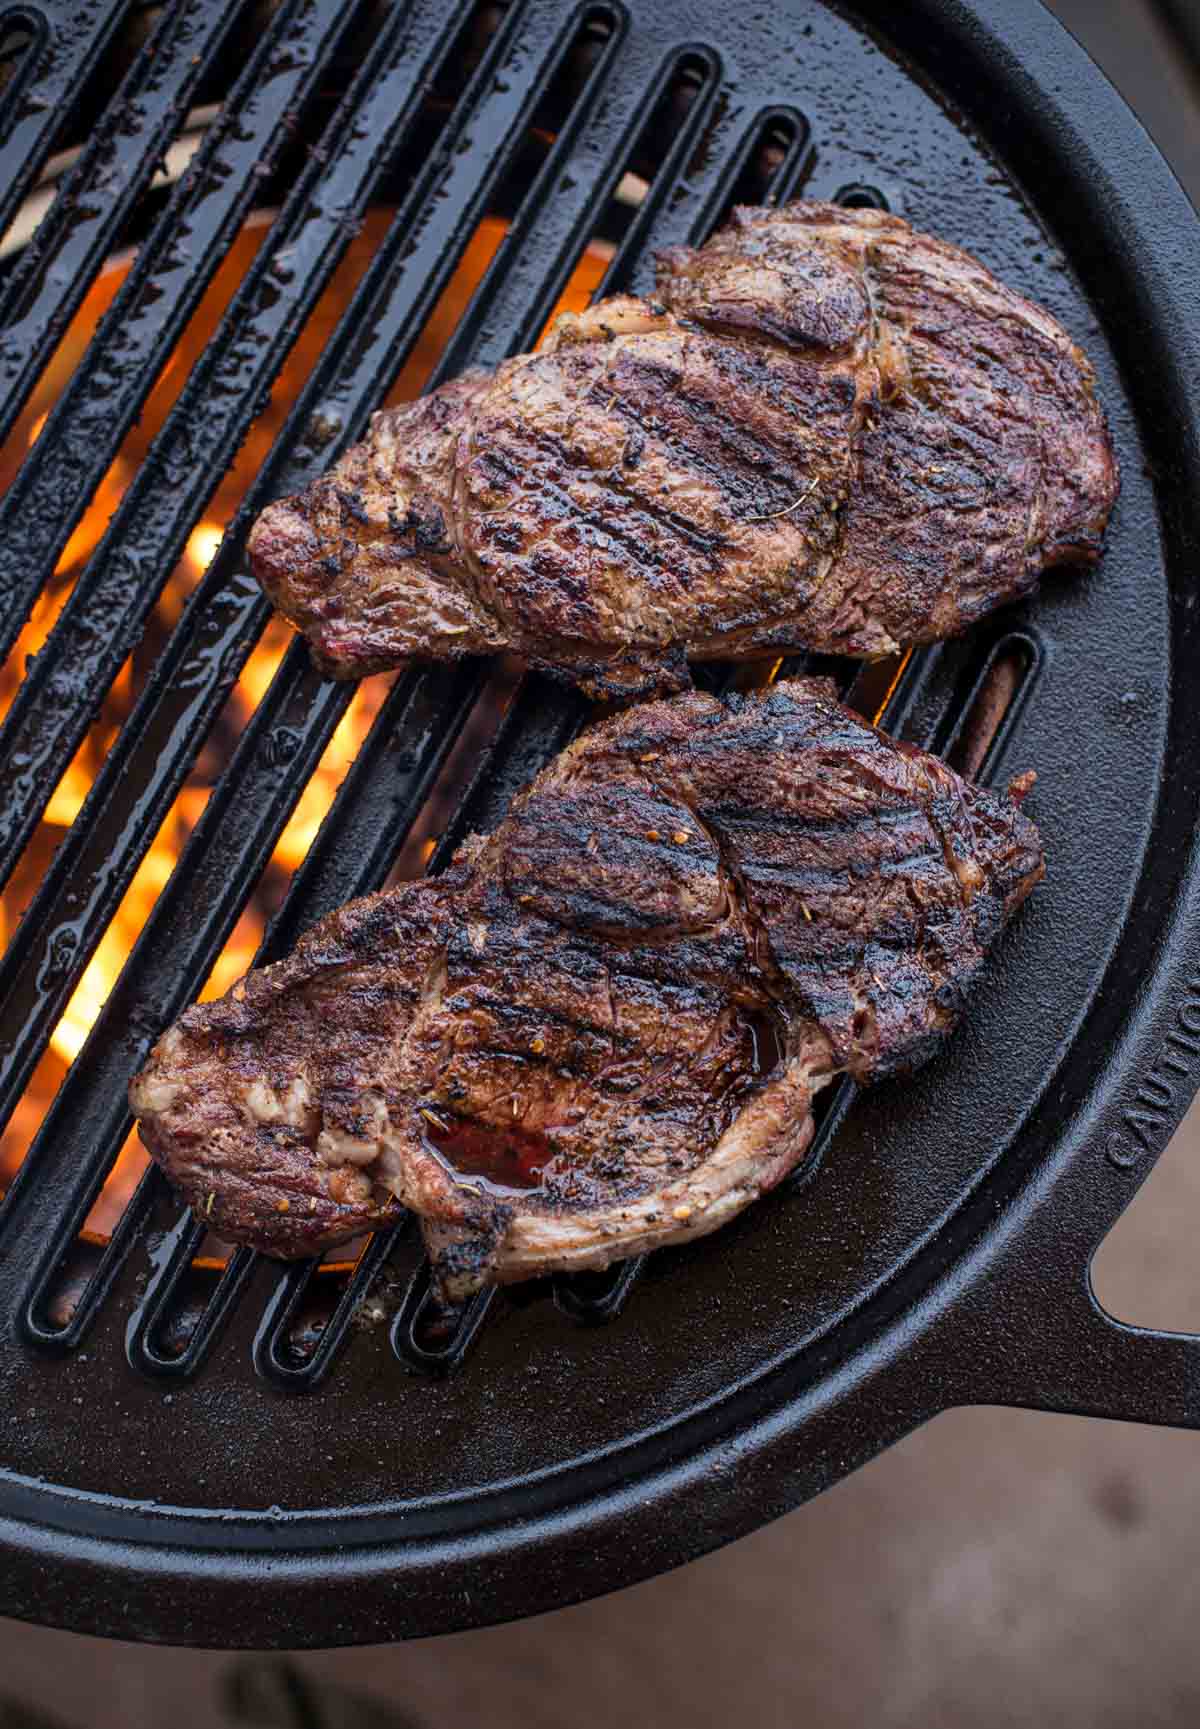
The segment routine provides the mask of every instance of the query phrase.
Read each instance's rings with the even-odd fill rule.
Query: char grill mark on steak
[[[930,755],[891,740],[839,706],[823,681],[805,680],[722,700],[694,693],[627,711],[592,728],[531,784],[490,839],[468,841],[445,876],[360,900],[319,924],[284,962],[251,974],[221,1001],[192,1008],[160,1041],[130,1092],[145,1144],[218,1233],[284,1255],[306,1254],[387,1221],[401,1203],[421,1214],[440,1291],[458,1299],[480,1284],[608,1261],[715,1229],[792,1169],[812,1139],[811,1095],[841,1070],[865,1082],[924,1061],[957,1019],[985,949],[1043,872],[1037,832],[1018,808],[1026,779],[1008,797],[971,786]]]
[[[996,605],[1031,592],[1044,568],[1067,559],[1095,561],[1119,480],[1089,361],[1046,313],[1007,289],[970,256],[883,213],[801,202],[778,210],[741,210],[701,249],[676,248],[661,256],[655,300],[619,295],[559,321],[541,350],[450,382],[419,402],[375,416],[369,436],[304,493],[270,506],[249,537],[251,563],[271,598],[306,635],[326,671],[352,677],[415,657],[443,658],[507,647],[598,694],[629,696],[686,684],[685,659],[748,656],[799,648],[868,656],[957,633]]]

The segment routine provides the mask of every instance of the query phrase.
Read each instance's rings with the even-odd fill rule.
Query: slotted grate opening
[[[886,211],[892,208],[888,198],[882,190],[875,186],[863,183],[853,183],[838,189],[834,201],[847,208],[854,209],[873,209]]]
[[[27,1339],[64,1352],[82,1342],[137,1244],[150,1266],[127,1321],[127,1355],[147,1377],[195,1375],[248,1289],[258,1258],[219,1243],[179,1208],[130,1135],[124,1086],[156,1035],[194,996],[219,994],[256,959],[283,954],[318,917],[365,889],[444,866],[466,832],[493,827],[515,793],[587,720],[582,699],[510,663],[413,670],[348,691],[320,679],[243,572],[244,533],[266,499],[302,485],[360,433],[370,411],[534,344],[558,312],[616,290],[648,287],[655,249],[704,238],[736,204],[773,202],[799,191],[815,162],[806,118],[788,105],[742,109],[724,84],[719,52],[699,42],[626,70],[627,13],[615,1],[557,13],[533,4],[385,7],[282,0],[272,7],[133,8],[126,30],[98,21],[44,77],[62,96],[58,121],[27,132],[28,178],[0,214],[9,227],[0,286],[0,645],[13,645],[0,688],[4,743],[24,765],[0,831],[7,946],[0,960],[1,1231],[31,1195],[50,1226],[35,1246],[21,1319]],[[565,1318],[590,1326],[614,1319],[636,1287],[641,1261],[476,1301],[458,1317],[437,1310],[411,1220],[350,1250],[273,1275],[253,1348],[259,1372],[290,1391],[316,1387],[356,1329],[387,1323],[394,1355],[413,1372],[440,1376],[461,1365],[489,1315],[551,1296]],[[698,680],[717,690],[805,670],[832,676],[855,707],[989,767],[1030,684],[1034,660],[998,642],[914,719],[916,698],[941,650],[860,668],[811,656],[754,668],[700,668]],[[846,1087],[828,1090],[806,1179],[852,1102]],[[855,181],[837,193],[841,203],[888,208],[886,190]],[[36,54],[0,43],[0,65],[28,77]]]
[[[19,14],[10,14],[0,26],[0,94],[7,95],[13,88],[17,81],[27,70],[27,58],[35,40],[33,23]]]
[[[987,781],[990,777],[990,767],[1003,747],[1030,692],[1040,664],[1041,652],[1036,638],[1026,632],[1012,632],[1002,637],[985,655],[969,694],[959,706],[957,718],[941,749],[948,762],[965,777]]]
[[[21,99],[22,93],[34,72],[40,20],[18,11],[9,13],[0,26],[0,123]]]
[[[627,156],[622,171],[600,215],[598,231],[615,246],[626,241],[651,195],[653,184],[658,181],[660,198],[670,196],[675,185],[663,153],[663,140],[677,140],[677,149],[685,149],[685,140],[696,136],[692,116],[702,111],[696,107],[712,90],[716,76],[716,63],[712,57],[688,51],[665,68],[660,90]]]
[[[423,1260],[413,1275],[393,1319],[390,1336],[393,1351],[404,1366],[417,1374],[438,1378],[460,1368],[493,1307],[500,1299],[495,1289],[489,1288],[478,1293],[460,1310],[446,1310],[436,1300],[431,1292],[428,1265]]]

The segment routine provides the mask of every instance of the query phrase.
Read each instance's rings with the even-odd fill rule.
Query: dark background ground
[[[108,1644],[0,1622],[0,1696],[0,1729],[37,1729],[46,1715],[90,1729],[207,1729],[235,1718],[282,1729],[368,1729],[415,1720],[431,1729],[697,1724],[906,1726],[1044,1724],[1151,1728],[1200,1723],[1200,1435],[991,1409],[948,1413],[810,1506],[678,1573],[594,1603],[522,1624],[413,1645],[308,1655],[290,1664]],[[1189,23],[1200,45],[1200,0],[1065,0],[1052,7],[1087,45],[1152,130],[1196,200],[1200,201],[1200,72],[1182,49]],[[1200,1284],[1193,1243],[1200,1212],[1200,1106],[1100,1253],[1096,1283],[1106,1303],[1126,1320],[1200,1328]],[[1185,27],[1172,33],[1169,7]]]

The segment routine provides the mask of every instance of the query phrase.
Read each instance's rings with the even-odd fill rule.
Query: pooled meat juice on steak
[[[130,1092],[145,1144],[217,1233],[283,1255],[306,1255],[389,1221],[403,1204],[421,1215],[438,1291],[456,1301],[482,1285],[607,1262],[716,1229],[796,1167],[813,1137],[812,1094],[841,1071],[865,1083],[925,1061],[957,1019],[989,945],[1043,873],[1039,836],[1018,807],[1032,776],[999,795],[967,783],[936,758],[890,739],[842,707],[823,681],[805,680],[721,699],[695,693],[631,709],[593,727],[535,780],[491,837],[468,840],[445,875],[365,898],[322,921],[284,962],[251,973],[222,1000],[190,1009],[160,1041]]]
[[[453,1176],[469,1179],[489,1194],[500,1195],[538,1188],[555,1155],[554,1145],[545,1129],[533,1132],[517,1127],[490,1127],[427,1109],[421,1113],[426,1126],[421,1135],[425,1144]]]
[[[1031,592],[1048,565],[1096,559],[1119,481],[1089,361],[1050,315],[1005,287],[969,255],[881,212],[802,202],[771,210],[742,208],[704,247],[663,254],[653,300],[621,295],[559,320],[541,351],[462,376],[419,401],[375,415],[368,437],[304,492],[268,507],[249,537],[250,563],[270,598],[308,638],[323,669],[353,678],[415,657],[444,658],[508,648],[597,694],[627,697],[687,685],[686,659],[764,657],[800,647],[867,658],[957,633],[999,604]]]

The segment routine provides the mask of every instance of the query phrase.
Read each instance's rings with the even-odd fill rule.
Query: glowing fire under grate
[[[144,686],[156,654],[179,621],[185,602],[216,553],[228,524],[395,214],[389,209],[370,210],[275,383],[270,400],[188,540],[185,555],[164,586],[142,640],[106,693],[95,721],[53,793],[31,842],[0,898],[0,943],[7,944],[63,833],[77,819],[101,763]],[[248,658],[225,707],[52,1032],[48,1049],[0,1139],[0,1196],[16,1171],[66,1071],[79,1054],[243,729],[271,684],[293,634],[287,624],[273,618]],[[113,512],[160,430],[183,381],[208,342],[271,223],[265,211],[247,221],[162,373],[135,430],[126,438],[0,674],[0,722],[7,713],[30,661],[44,645],[74,585],[76,574],[95,551]],[[360,683],[273,849],[272,857],[204,984],[203,998],[221,995],[251,965],[292,875],[309,850],[349,765],[364,742],[396,675],[382,675]],[[47,415],[131,266],[129,256],[110,259],[89,292],[0,455],[0,491],[7,488],[46,423]],[[383,405],[389,407],[419,394],[507,229],[503,219],[483,220]],[[86,1233],[104,1238],[120,1216],[147,1161],[132,1131],[87,1220]],[[554,313],[585,307],[612,256],[612,246],[593,241],[580,260]],[[397,875],[421,863],[434,846],[428,831],[433,811],[398,863]]]
[[[0,722],[37,760],[14,822],[0,820],[0,1007],[0,1228],[21,1218],[35,1263],[21,1307],[26,1340],[57,1353],[80,1345],[135,1247],[150,1245],[153,1270],[128,1319],[126,1355],[151,1376],[195,1374],[256,1261],[213,1241],[171,1198],[126,1130],[125,1084],[153,1038],[191,997],[224,991],[260,953],[283,954],[314,919],[358,892],[444,865],[465,832],[491,829],[513,795],[585,722],[583,700],[510,663],[445,667],[336,688],[322,681],[244,575],[243,538],[255,509],[310,479],[379,407],[533,345],[560,309],[648,283],[651,254],[704,236],[735,206],[794,196],[815,167],[807,121],[795,107],[731,105],[715,52],[628,37],[624,11],[597,0],[570,17],[548,0],[388,8],[285,4],[237,14],[249,32],[243,71],[220,57],[220,25],[162,22],[129,76],[200,88],[199,107],[161,101],[160,141],[141,137],[144,103],[128,132],[148,185],[174,185],[131,254],[134,223],[110,222],[114,241],[83,259],[74,320],[45,326],[37,355],[1,407],[0,564],[14,592],[0,596],[0,632],[28,620],[0,677]],[[409,1279],[391,1322],[392,1349],[412,1369],[441,1374],[461,1360],[489,1309],[483,1296],[444,1338],[402,1227],[345,1250],[337,1261],[279,1269],[255,1337],[255,1367],[289,1389],[316,1384],[373,1292]],[[640,1262],[556,1286],[557,1304],[580,1321],[611,1319],[635,1285]],[[824,666],[867,714],[903,694],[903,667]],[[37,191],[0,242],[0,265],[20,245],[36,267],[44,230],[67,200]],[[705,669],[705,683],[753,685],[779,668]],[[97,595],[112,595],[121,621],[103,652]],[[56,731],[55,682],[91,665],[94,688],[76,677]],[[883,194],[841,178],[824,195],[884,204]],[[829,1108],[830,1134],[850,1099]]]

